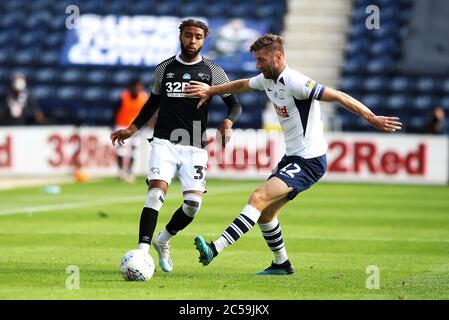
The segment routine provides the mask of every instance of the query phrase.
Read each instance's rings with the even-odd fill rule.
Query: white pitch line
[[[145,195],[143,194],[140,196],[132,196],[117,198],[111,198],[76,202],[66,203],[29,207],[16,208],[12,209],[0,210],[0,216],[19,214],[31,214],[40,212],[57,211],[67,210],[102,205],[136,202],[140,202],[144,203]],[[218,188],[207,189],[206,197],[212,196],[229,192],[239,192],[256,188],[254,185],[234,185],[232,186],[225,186]]]
[[[343,237],[309,236],[293,235],[286,233],[288,234],[284,234],[284,238],[287,242],[289,238],[290,239],[300,240],[325,241],[362,241],[385,242],[419,242],[444,243],[448,243],[449,239],[445,238],[437,239],[439,238],[403,238],[381,237]],[[261,234],[256,233],[246,234],[245,237],[252,238],[259,238]],[[219,234],[207,233],[201,234],[206,237],[213,237]],[[199,235],[196,233],[192,233],[187,231],[183,233],[183,235],[194,236]]]

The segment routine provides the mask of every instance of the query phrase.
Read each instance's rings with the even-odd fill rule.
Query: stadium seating
[[[342,68],[342,78],[340,84],[340,89],[360,99],[375,112],[400,117],[404,123],[406,132],[424,133],[428,115],[435,106],[440,105],[449,111],[449,78],[440,76],[405,74],[394,67],[401,54],[403,35],[408,31],[412,9],[415,0],[399,0],[395,1],[383,0],[354,0],[350,29],[347,35],[347,44],[345,54],[345,62]],[[341,108],[337,108],[344,131],[376,131],[373,127],[359,121],[356,116]],[[368,30],[365,25],[365,21],[368,15],[365,11],[368,5],[377,5],[381,13],[381,28],[377,30]]]
[[[242,18],[268,21],[271,32],[278,33],[283,29],[283,18],[287,9],[287,1],[250,0],[246,1],[234,0],[227,1],[215,0],[133,0],[131,5],[123,0],[41,0],[37,1],[3,0],[0,4],[0,89],[2,93],[8,90],[12,74],[20,71],[27,75],[29,86],[46,114],[54,123],[63,124],[111,125],[113,121],[113,112],[121,92],[132,78],[140,75],[147,87],[155,69],[143,67],[114,67],[73,65],[69,66],[61,64],[61,52],[66,38],[66,8],[70,5],[77,5],[82,13],[92,13],[102,15],[166,15],[183,17],[194,16],[229,18],[241,17]],[[244,114],[236,126],[262,128],[262,112],[266,99],[263,93],[255,92],[240,97],[244,106]],[[210,110],[210,125],[216,127],[226,113],[226,109],[219,98],[214,98]],[[242,70],[241,73],[228,74],[231,79],[254,76]]]

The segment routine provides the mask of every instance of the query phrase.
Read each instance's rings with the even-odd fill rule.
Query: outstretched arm
[[[160,95],[151,94],[147,101],[141,109],[139,113],[132,123],[128,128],[114,131],[110,136],[111,142],[115,146],[116,141],[119,145],[123,145],[125,140],[129,138],[135,134],[138,130],[150,120],[159,107]]]
[[[378,116],[374,114],[371,110],[362,103],[349,95],[343,92],[326,87],[320,99],[321,101],[330,102],[338,102],[348,110],[358,115],[364,119],[376,128],[381,131],[394,132],[401,129],[402,124],[397,117],[392,117]]]
[[[200,100],[197,106],[198,108],[207,100],[214,95],[219,95],[228,93],[232,94],[245,93],[253,89],[249,86],[249,79],[241,79],[233,81],[223,84],[214,86],[210,86],[202,82],[194,81],[190,81],[190,85],[186,89],[186,96],[191,97],[199,97]]]

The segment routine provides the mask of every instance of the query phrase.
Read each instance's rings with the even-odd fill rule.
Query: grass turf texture
[[[449,271],[449,188],[443,187],[332,184],[319,183],[287,205],[280,216],[289,257],[296,270],[295,275],[283,277],[254,275],[270,264],[272,256],[257,227],[221,254],[207,268],[198,263],[198,255],[193,244],[194,235],[201,234],[207,239],[216,239],[242,209],[252,191],[259,185],[260,181],[208,181],[208,192],[204,199],[201,211],[192,224],[171,241],[174,272],[168,275],[159,269],[156,252],[151,248],[157,271],[149,282],[125,282],[119,272],[119,263],[125,251],[136,248],[139,218],[146,192],[145,184],[126,185],[112,179],[82,184],[61,185],[62,193],[55,195],[44,194],[41,187],[0,191],[0,299],[294,299],[449,299]],[[171,187],[159,217],[157,232],[162,229],[182,202],[180,184],[176,181]],[[65,287],[67,275],[65,271],[68,264],[80,267],[80,290],[69,290]],[[380,273],[380,289],[367,289],[364,284],[368,276],[365,269],[371,265],[379,266]]]

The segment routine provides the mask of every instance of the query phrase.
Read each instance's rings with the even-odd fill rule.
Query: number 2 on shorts
[[[294,176],[295,174],[300,172],[301,170],[300,166],[298,164],[294,163],[291,163],[281,169],[280,172],[286,174],[292,178],[294,178]],[[287,170],[290,166],[294,166],[296,168],[288,170]]]

